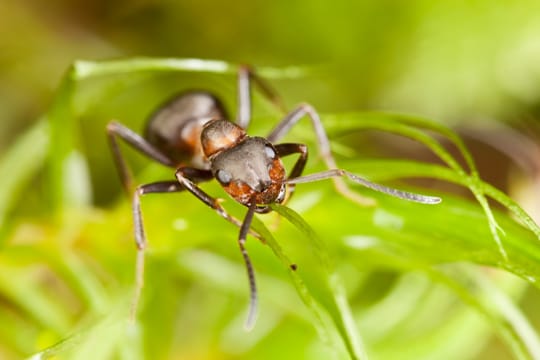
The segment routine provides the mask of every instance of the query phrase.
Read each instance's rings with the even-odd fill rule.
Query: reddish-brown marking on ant
[[[147,245],[142,219],[140,196],[151,193],[169,193],[187,190],[228,221],[240,227],[238,243],[246,265],[250,287],[250,306],[245,328],[253,328],[256,316],[257,292],[253,267],[245,246],[248,232],[262,240],[259,234],[249,229],[254,213],[267,213],[271,211],[270,204],[287,201],[286,193],[292,194],[296,184],[332,178],[338,191],[355,202],[366,203],[365,199],[350,190],[340,177],[345,177],[368,188],[407,200],[428,204],[440,203],[440,198],[410,193],[376,184],[337,167],[331,152],[328,138],[316,111],[309,104],[302,104],[287,114],[266,138],[248,136],[245,131],[251,118],[250,80],[254,82],[263,94],[284,110],[275,92],[248,67],[241,66],[238,75],[238,108],[236,124],[230,121],[222,104],[214,95],[203,91],[191,91],[177,95],[157,109],[148,122],[143,137],[113,120],[106,126],[113,156],[124,188],[133,198],[134,231],[137,248],[136,291],[132,311],[134,316],[143,284],[144,251]],[[176,170],[175,175],[176,179],[141,185],[134,188],[131,174],[118,146],[117,137],[151,159]],[[309,152],[304,144],[294,143],[275,144],[305,115],[309,118],[314,128],[321,156],[329,170],[301,177]],[[196,183],[216,179],[230,196],[249,209],[241,222],[227,213],[218,200],[205,193]],[[281,158],[293,154],[300,155],[287,177]],[[298,266],[291,263],[290,267],[294,272]]]

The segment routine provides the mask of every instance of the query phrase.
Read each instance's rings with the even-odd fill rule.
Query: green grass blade
[[[46,328],[59,334],[64,333],[69,327],[69,316],[59,304],[54,297],[47,293],[38,285],[31,281],[33,275],[32,272],[21,269],[11,267],[0,263],[0,292],[11,302],[19,307],[38,323]]]
[[[350,132],[355,131],[359,131],[367,129],[373,129],[401,135],[417,141],[425,145],[451,168],[458,173],[465,175],[465,172],[456,159],[435,139],[420,129],[401,123],[399,118],[395,118],[391,116],[382,119],[378,118],[372,119],[364,113],[345,113],[341,114],[329,114],[323,116],[325,126],[329,132],[338,131],[345,131]]]
[[[467,149],[462,139],[454,131],[443,125],[423,117],[406,114],[383,112],[364,112],[365,118],[369,118],[379,122],[383,122],[390,118],[397,120],[399,123],[412,126],[423,129],[432,131],[446,138],[455,145],[464,159],[468,166],[471,174],[476,175],[478,172],[474,161],[470,153]]]
[[[77,81],[92,77],[105,76],[114,76],[127,73],[148,72],[161,72],[165,71],[170,72],[200,72],[236,75],[239,69],[239,64],[218,60],[191,58],[161,58],[140,57],[120,60],[99,61],[99,62],[79,60],[74,63],[74,73]],[[257,67],[257,73],[267,78],[292,78],[305,76],[310,70],[305,66],[290,66],[277,68],[271,67]]]
[[[357,329],[348,301],[344,286],[333,268],[332,262],[328,250],[324,244],[309,225],[295,212],[291,209],[274,203],[271,208],[284,217],[302,232],[310,241],[313,246],[312,251],[319,260],[325,279],[321,279],[328,288],[332,298],[331,301],[333,308],[327,308],[345,343],[352,357],[356,359],[364,359],[368,357]]]
[[[516,309],[510,300],[508,300],[502,292],[492,285],[490,280],[485,276],[479,274],[474,274],[468,269],[464,267],[452,266],[450,272],[458,272],[457,279],[443,271],[431,270],[436,279],[447,286],[466,303],[472,307],[486,319],[508,345],[518,359],[530,360],[534,358],[535,349],[539,344],[534,344],[528,349],[528,343],[526,335],[530,335],[530,330],[520,331],[526,329],[527,325],[516,327],[517,318]]]
[[[509,259],[499,233],[501,229],[494,216],[487,200],[483,189],[475,166],[471,156],[458,136],[454,134],[448,129],[444,129],[440,126],[430,125],[423,119],[416,119],[412,116],[406,117],[402,115],[384,114],[375,113],[371,117],[369,113],[347,113],[349,114],[332,115],[328,116],[330,127],[350,131],[358,130],[366,128],[370,128],[399,134],[410,138],[424,144],[438,156],[453,170],[463,179],[465,184],[473,194],[483,209],[486,215],[487,224],[493,238],[505,262]],[[458,148],[465,159],[471,171],[469,176],[455,158],[437,141],[419,129],[409,126],[410,123],[421,126],[427,129],[436,131],[448,137]]]
[[[333,328],[331,328],[321,307],[316,301],[314,296],[304,282],[298,272],[292,269],[293,262],[290,260],[271,233],[261,221],[254,217],[252,227],[263,236],[269,246],[287,270],[298,294],[312,315],[313,323],[321,339],[327,344],[332,347],[335,352],[339,354],[339,346],[334,342],[332,334],[333,332]]]
[[[0,178],[0,229],[4,229],[6,217],[11,209],[17,202],[19,197],[24,190],[33,179],[34,174],[43,166],[47,153],[49,141],[48,126],[47,122],[41,119],[37,123],[18,139],[14,145],[0,159],[0,174],[4,174]]]

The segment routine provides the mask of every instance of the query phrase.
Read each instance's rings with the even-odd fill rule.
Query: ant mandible
[[[376,184],[344,170],[338,168],[330,150],[329,141],[318,114],[311,105],[302,104],[286,115],[266,138],[248,136],[245,131],[251,119],[251,82],[258,86],[262,94],[283,110],[283,106],[273,89],[248,66],[240,66],[238,73],[238,106],[236,124],[230,121],[220,100],[211,93],[203,91],[190,91],[179,94],[158,108],[148,120],[143,137],[117,122],[112,121],[106,126],[110,145],[123,187],[132,197],[134,232],[137,249],[136,276],[136,289],[132,307],[133,319],[143,285],[144,253],[147,243],[143,225],[140,201],[141,196],[151,193],[169,193],[187,190],[228,221],[239,227],[238,243],[246,266],[250,289],[250,304],[245,327],[251,329],[256,319],[257,295],[254,269],[245,247],[248,232],[260,239],[260,235],[249,229],[255,213],[267,213],[271,211],[270,204],[282,203],[289,199],[296,184],[332,178],[338,191],[355,202],[365,203],[365,199],[350,190],[341,177],[345,177],[368,188],[402,199],[427,204],[440,203],[441,198],[411,193]],[[155,182],[134,187],[132,176],[119,148],[117,137],[154,161],[175,169],[176,180]],[[308,158],[307,146],[299,143],[286,143],[276,144],[304,115],[310,119],[315,132],[320,153],[328,170],[313,174],[301,176]],[[218,200],[205,192],[196,184],[216,178],[227,193],[238,202],[249,209],[241,222],[227,213]],[[299,157],[287,177],[281,158],[298,153]]]

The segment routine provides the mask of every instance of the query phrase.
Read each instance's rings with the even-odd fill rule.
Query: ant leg
[[[208,206],[215,210],[219,215],[229,222],[241,228],[242,224],[239,220],[227,213],[227,212],[220,204],[220,200],[212,197],[209,195],[196,185],[199,174],[204,173],[209,170],[202,170],[190,167],[179,167],[176,172],[175,175],[178,181],[183,187]],[[265,243],[264,239],[261,235],[254,231],[250,230],[249,233],[256,238]]]
[[[137,250],[136,267],[136,276],[135,293],[132,302],[131,313],[130,317],[132,321],[134,320],[144,282],[144,256],[147,245],[142,216],[140,201],[141,196],[152,193],[170,193],[184,191],[185,187],[180,184],[176,181],[162,181],[138,186],[133,194],[132,205],[134,228],[134,233]],[[197,180],[202,181],[212,179],[212,174],[208,170],[206,175],[201,171]]]
[[[181,185],[208,206],[215,210],[217,213],[228,221],[240,227],[239,237],[238,241],[246,267],[248,275],[250,287],[250,307],[245,326],[248,330],[252,328],[256,317],[256,312],[257,294],[253,267],[245,247],[247,235],[249,233],[264,241],[260,235],[250,230],[250,227],[256,207],[256,204],[253,200],[246,215],[243,222],[240,223],[237,219],[228,214],[224,208],[219,203],[218,199],[213,198],[201,189],[193,182],[190,179],[193,172],[199,170],[188,167],[182,167],[176,170],[176,177]]]
[[[328,169],[336,169],[337,165],[330,149],[330,143],[319,116],[315,109],[310,104],[301,104],[287,115],[274,129],[266,138],[273,143],[277,141],[285,135],[302,117],[306,116],[310,119],[316,135],[320,154],[325,164]],[[346,197],[363,206],[373,205],[374,201],[359,194],[351,190],[341,178],[333,178],[334,185],[337,191]]]
[[[346,176],[351,180],[357,183],[373,190],[406,200],[426,204],[437,204],[441,202],[441,198],[437,197],[418,194],[404,191],[384,186],[384,185],[377,184],[356,175],[345,170],[339,169],[330,169],[330,170],[295,178],[289,179],[285,181],[288,184],[295,184],[312,182],[326,179]]]
[[[176,172],[175,175],[179,183],[195,196],[208,206],[215,210],[220,216],[239,227],[243,224],[235,218],[228,214],[224,208],[220,204],[219,200],[210,196],[199,187],[195,183],[192,179],[194,174],[202,170],[194,168],[188,167],[179,167]]]
[[[168,167],[174,167],[175,165],[172,161],[153,146],[142,137],[130,129],[115,121],[112,121],[108,123],[106,128],[110,146],[115,164],[122,182],[124,189],[128,195],[132,194],[134,187],[131,173],[121,152],[118,144],[117,137],[118,137],[134,148],[150,158]]]
[[[244,129],[248,128],[251,117],[251,95],[250,86],[251,80],[257,86],[262,95],[269,99],[277,108],[284,113],[288,112],[281,99],[277,93],[263,78],[259,77],[253,69],[246,65],[241,65],[238,72],[238,99],[237,124]]]
[[[275,147],[279,156],[282,157],[293,154],[297,153],[301,154],[298,160],[297,160],[287,178],[287,180],[299,177],[303,173],[308,157],[308,149],[305,144],[293,143],[284,143],[282,144],[276,144]],[[286,200],[288,201],[294,192],[295,188],[295,184],[289,184],[289,194]]]

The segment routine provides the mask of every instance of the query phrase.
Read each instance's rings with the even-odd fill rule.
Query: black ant
[[[268,84],[248,67],[241,66],[238,73],[238,110],[236,123],[230,122],[222,103],[213,94],[203,91],[189,91],[176,96],[157,109],[149,119],[143,137],[113,120],[107,126],[107,132],[115,162],[124,188],[133,198],[134,233],[137,249],[136,291],[132,311],[134,315],[143,284],[144,254],[147,245],[140,206],[140,196],[151,193],[169,193],[187,190],[228,221],[240,228],[238,242],[247,270],[250,288],[250,306],[245,328],[253,328],[256,316],[257,292],[253,267],[245,247],[248,232],[261,239],[260,235],[249,229],[255,213],[267,213],[271,211],[270,204],[286,202],[297,184],[333,178],[337,190],[352,200],[366,204],[365,199],[350,190],[340,177],[344,176],[355,182],[374,190],[407,200],[427,204],[440,203],[440,198],[411,193],[376,184],[337,167],[330,150],[329,141],[318,114],[309,104],[302,104],[285,116],[267,137],[250,137],[245,131],[251,119],[250,82],[254,82],[265,96],[279,107],[284,109],[278,97]],[[132,177],[118,146],[117,136],[134,148],[155,161],[175,169],[176,180],[156,182],[133,187]],[[274,144],[280,139],[304,116],[309,118],[314,128],[321,156],[329,170],[301,177],[308,158],[307,146],[299,143],[288,143]],[[196,184],[216,178],[229,195],[248,209],[242,222],[227,213],[218,200],[205,192]],[[281,157],[297,153],[299,157],[287,177]]]

